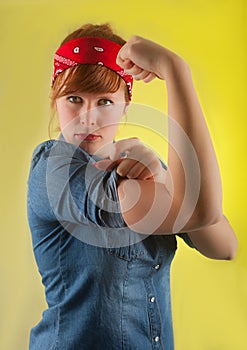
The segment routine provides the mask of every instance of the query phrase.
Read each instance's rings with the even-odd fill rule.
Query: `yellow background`
[[[1,184],[0,305],[0,348],[4,350],[27,350],[30,328],[38,322],[45,304],[41,282],[32,254],[31,241],[26,215],[26,185],[31,154],[37,144],[48,138],[47,127],[49,115],[49,86],[51,78],[53,53],[64,36],[85,22],[101,23],[108,20],[125,39],[136,33],[158,42],[183,56],[191,68],[195,84],[215,146],[221,170],[224,192],[224,210],[235,230],[239,240],[239,249],[235,261],[214,261],[201,256],[181,242],[172,269],[172,301],[176,350],[246,350],[247,310],[247,280],[246,149],[246,127],[247,123],[246,92],[246,14],[246,0],[168,0],[146,1],[58,0],[0,0],[0,101],[1,131]],[[165,111],[166,107],[164,84],[158,80],[148,85],[139,82],[135,84],[134,102],[143,103]]]

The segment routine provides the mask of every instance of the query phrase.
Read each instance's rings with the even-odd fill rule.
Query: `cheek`
[[[57,107],[58,117],[58,118],[61,130],[62,130],[65,128],[75,124],[78,118],[77,117],[76,113],[65,107],[59,106]]]
[[[102,137],[103,135],[105,139],[111,142],[115,137],[117,133],[119,126],[119,121],[121,120],[112,119],[110,122],[108,119],[108,123],[103,126],[100,126],[100,128],[102,131]]]
[[[122,109],[120,110],[116,108],[110,111],[106,111],[98,118],[98,122],[97,123],[99,127],[106,129],[113,130],[117,130],[118,127],[121,120],[122,114],[123,116],[123,111]]]

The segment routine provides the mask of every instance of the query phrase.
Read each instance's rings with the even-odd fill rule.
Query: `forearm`
[[[183,201],[186,185],[184,173],[186,167],[187,179],[191,180],[195,174],[195,166],[189,166],[193,163],[191,151],[188,143],[184,137],[179,137],[179,128],[174,127],[177,122],[187,135],[194,149],[198,160],[200,181],[199,195],[197,203],[191,203],[188,200],[186,204],[189,213],[193,204],[195,204],[195,208],[190,219],[183,229],[191,228],[199,219],[203,225],[213,224],[222,218],[222,195],[220,174],[215,153],[206,123],[193,84],[191,73],[186,63],[175,54],[168,65],[163,64],[166,69],[161,73],[166,80],[168,97],[169,133],[168,166],[173,182],[174,193],[173,194],[174,200],[172,205],[173,211],[179,208]],[[193,198],[197,189],[193,185],[188,187],[192,194],[186,198]],[[174,144],[176,149],[174,151]]]

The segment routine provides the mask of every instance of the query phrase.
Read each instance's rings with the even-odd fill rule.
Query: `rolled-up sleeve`
[[[121,212],[118,197],[117,187],[118,177],[116,171],[108,172],[98,170],[94,166],[95,159],[79,148],[71,144],[61,141],[50,140],[37,147],[33,155],[28,184],[28,200],[32,208],[38,216],[46,220],[54,220],[76,224],[92,222],[96,225],[103,227],[117,228],[126,227]]]
[[[187,233],[179,233],[181,234],[176,234],[176,236],[177,236],[183,239],[183,240],[190,248],[194,248],[196,249],[195,245],[193,243]]]

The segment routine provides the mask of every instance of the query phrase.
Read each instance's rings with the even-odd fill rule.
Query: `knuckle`
[[[131,45],[129,46],[128,50],[130,57],[133,57],[137,52],[138,54],[140,43],[140,37],[136,36],[133,36],[131,41]]]
[[[130,39],[129,38],[129,42],[133,42],[132,43],[139,41],[141,37],[137,35],[132,35]]]

